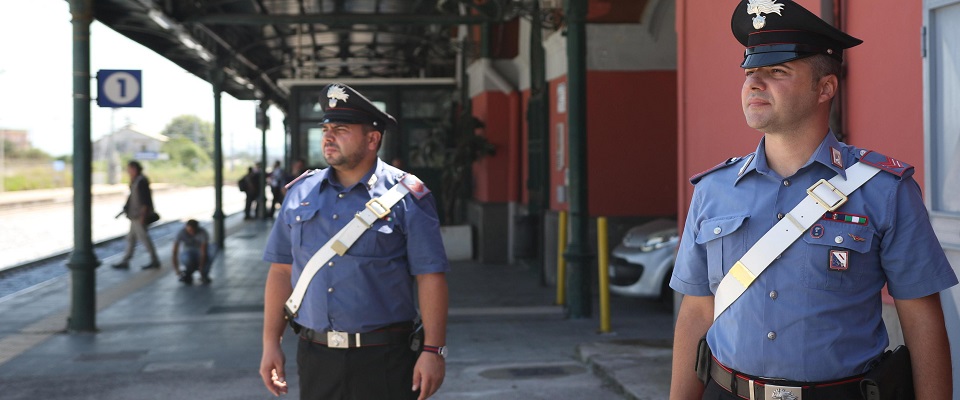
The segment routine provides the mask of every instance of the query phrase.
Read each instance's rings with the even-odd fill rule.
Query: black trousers
[[[344,349],[335,349],[301,338],[298,347],[297,359],[301,400],[416,400],[420,393],[411,391],[414,366],[417,360],[417,354],[404,344]]]

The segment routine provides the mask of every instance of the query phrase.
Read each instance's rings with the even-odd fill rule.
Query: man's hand
[[[412,391],[420,390],[420,395],[418,400],[426,400],[435,393],[439,389],[443,382],[445,374],[445,361],[440,355],[428,352],[422,352],[419,357],[414,369]]]
[[[265,387],[276,396],[287,393],[288,390],[284,372],[285,356],[278,342],[276,346],[264,346],[260,368],[260,374]]]

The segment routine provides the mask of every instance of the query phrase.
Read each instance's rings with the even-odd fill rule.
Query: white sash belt
[[[753,281],[782,253],[808,229],[826,213],[834,211],[847,201],[846,197],[878,173],[878,168],[859,162],[846,169],[846,179],[838,175],[827,181],[822,179],[807,189],[808,195],[755,243],[729,271],[721,281],[715,295],[714,320],[743,294]]]
[[[295,317],[301,305],[303,298],[310,283],[317,272],[335,255],[343,256],[356,240],[379,219],[384,217],[390,213],[393,206],[409,192],[402,179],[386,193],[378,198],[371,199],[363,210],[357,213],[355,218],[330,239],[326,244],[312,256],[305,266],[290,296],[285,303],[285,308],[289,316]]]

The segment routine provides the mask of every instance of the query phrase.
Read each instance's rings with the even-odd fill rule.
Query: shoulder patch
[[[402,185],[408,189],[409,193],[419,200],[420,199],[431,191],[424,185],[422,181],[418,179],[415,175],[411,174],[406,174],[400,182]]]
[[[287,190],[288,189],[296,184],[304,178],[305,178],[314,174],[318,170],[307,170],[298,177],[293,180],[284,186]]]
[[[732,157],[714,166],[691,177],[690,178],[690,182],[695,185],[704,177],[709,174],[735,164],[739,161],[745,159],[744,157]]]
[[[859,161],[872,166],[901,178],[906,174],[906,176],[910,176],[914,168],[913,166],[893,158],[886,156],[882,154],[867,150],[861,150],[860,152]]]

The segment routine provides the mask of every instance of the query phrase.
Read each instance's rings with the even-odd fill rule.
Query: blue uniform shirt
[[[918,298],[945,290],[958,282],[932,229],[919,187],[911,176],[913,168],[888,158],[890,166],[900,165],[901,169],[882,171],[849,196],[849,201],[833,213],[828,213],[769,266],[731,307],[719,316],[706,335],[714,356],[726,366],[750,375],[804,381],[827,381],[858,374],[889,345],[881,314],[881,289],[886,282],[891,296],[901,299]],[[694,178],[695,188],[670,286],[683,294],[698,296],[713,296],[722,278],[751,246],[807,195],[805,190],[821,178],[828,180],[856,162],[867,152],[839,142],[829,133],[808,162],[793,176],[782,178],[766,164],[763,139],[754,154],[730,161],[707,174]],[[873,152],[872,157],[886,158]]]
[[[441,239],[434,197],[429,193],[418,200],[410,193],[394,206],[388,216],[375,222],[349,249],[344,256],[334,256],[314,277],[307,290],[296,320],[301,325],[318,331],[333,330],[355,333],[368,332],[393,323],[414,320],[417,315],[414,299],[414,275],[447,272],[448,264]],[[291,285],[295,285],[306,263],[331,237],[341,230],[370,199],[385,194],[405,173],[379,160],[373,168],[358,184],[344,188],[327,169],[319,170],[290,187],[267,243],[263,259],[271,263],[292,264]]]

